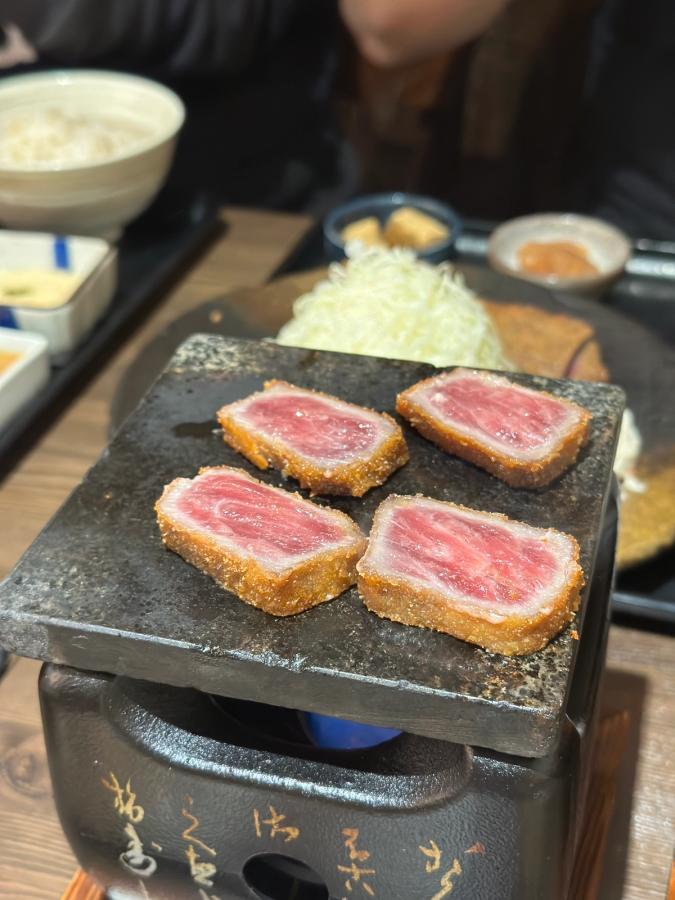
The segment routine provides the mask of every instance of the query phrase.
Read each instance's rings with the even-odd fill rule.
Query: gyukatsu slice
[[[408,452],[401,428],[390,416],[346,402],[332,396],[277,380],[265,382],[264,390],[222,407],[217,415],[226,442],[259,468],[265,469],[270,465],[295,478],[313,494],[328,494],[361,496],[370,488],[380,485],[397,469],[408,461]]]
[[[578,606],[584,579],[579,562],[579,546],[572,536],[550,529],[541,529],[497,515],[419,496],[404,497],[392,495],[377,508],[366,552],[358,564],[358,590],[366,606],[377,615],[409,625],[425,627],[444,632],[488,650],[510,656],[528,654],[545,646],[571,619]]]
[[[344,513],[319,506],[297,495],[262,483],[241,470],[230,467],[203,467],[195,478],[177,478],[166,486],[155,507],[161,535],[166,546],[244,601],[277,616],[291,615],[332,599],[355,583],[356,563],[365,550],[366,540],[357,525]]]
[[[398,396],[395,409],[421,433],[443,449],[484,469],[514,487],[536,488],[550,483],[575,462],[580,449],[588,439],[591,415],[586,409],[566,399],[516,384],[506,378],[479,370],[455,369],[416,383]]]

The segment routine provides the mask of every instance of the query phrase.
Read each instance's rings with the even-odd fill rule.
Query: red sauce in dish
[[[547,277],[552,276],[564,278],[573,278],[599,274],[597,267],[589,261],[587,249],[582,245],[569,241],[559,241],[541,242],[531,241],[522,245],[517,252],[518,265],[521,271],[527,274]]]

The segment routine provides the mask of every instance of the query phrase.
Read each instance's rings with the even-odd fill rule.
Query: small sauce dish
[[[631,254],[631,243],[628,237],[616,227],[598,219],[571,213],[551,213],[530,215],[509,220],[497,228],[490,237],[487,249],[488,260],[492,268],[502,273],[570,293],[598,296],[604,292],[622,273]],[[584,274],[565,275],[557,274],[538,274],[523,270],[521,261],[524,248],[536,249],[539,244],[543,256],[546,249],[560,245],[564,255],[565,248],[575,247],[591,265],[592,270]]]
[[[0,430],[6,426],[20,410],[36,396],[48,383],[50,372],[47,341],[42,335],[19,331],[9,328],[0,327],[0,359],[4,364],[0,373]]]

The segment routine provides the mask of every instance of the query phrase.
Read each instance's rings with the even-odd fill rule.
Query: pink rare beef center
[[[320,458],[328,462],[344,462],[345,458],[369,451],[381,440],[381,423],[338,408],[335,404],[316,397],[275,393],[258,397],[247,406],[242,416],[247,425],[272,438],[280,439],[297,452],[307,456]]]
[[[454,593],[487,603],[499,603],[514,606],[530,599],[557,576],[559,566],[552,551],[539,540],[514,533],[512,528],[476,521],[458,512],[423,509],[403,506],[395,511],[386,526],[387,557],[391,566],[391,574],[411,578],[429,588]]]
[[[326,545],[342,543],[345,534],[336,523],[329,520],[319,507],[314,508],[280,492],[249,480],[223,473],[200,475],[181,494],[177,502],[177,510],[197,527],[225,540],[246,553],[270,562],[287,562],[289,558],[301,556]]]
[[[434,385],[428,394],[428,403],[439,416],[452,420],[455,425],[463,426],[475,433],[481,435],[512,450],[529,450],[546,444],[569,417],[569,409],[563,404],[540,394],[534,395],[510,386],[492,384],[486,384],[484,379],[469,376],[450,379],[444,383]]]

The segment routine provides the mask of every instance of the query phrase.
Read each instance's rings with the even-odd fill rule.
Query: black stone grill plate
[[[166,483],[178,476],[193,476],[201,465],[238,465],[266,482],[295,489],[274,470],[260,472],[224,444],[213,415],[222,404],[245,396],[273,377],[332,393],[350,401],[393,413],[396,393],[435,371],[428,365],[280,347],[272,343],[196,335],[181,346],[168,368],[99,460],[0,587],[0,642],[15,653],[90,670],[110,672],[235,697],[326,713],[524,756],[544,756],[558,738],[578,645],[569,628],[541,651],[527,657],[509,658],[489,653],[446,635],[382,620],[367,611],[353,588],[336,600],[292,618],[274,618],[242,602],[162,546],[152,506]],[[361,498],[320,499],[350,514],[367,534],[375,508],[389,493],[430,495],[571,533],[579,540],[587,584],[591,579],[608,491],[624,393],[612,386],[515,376],[513,380],[555,392],[587,407],[593,414],[592,436],[577,465],[550,487],[537,491],[514,490],[483,471],[443,453],[406,426],[412,460],[382,487]],[[587,591],[574,627],[580,632]]]

